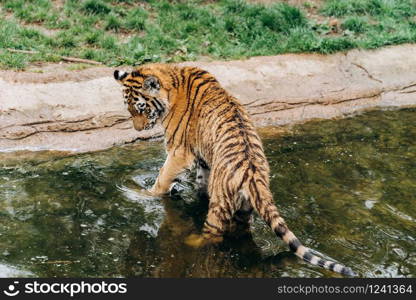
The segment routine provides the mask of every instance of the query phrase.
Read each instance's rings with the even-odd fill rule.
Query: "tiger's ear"
[[[160,89],[160,84],[158,78],[157,78],[154,76],[149,76],[144,80],[143,85],[143,89],[151,93],[158,92]]]
[[[113,75],[114,75],[115,80],[121,83],[122,80],[128,76],[128,73],[123,71],[115,70]]]

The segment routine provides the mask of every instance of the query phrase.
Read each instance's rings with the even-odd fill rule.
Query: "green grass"
[[[362,33],[368,30],[369,26],[368,21],[365,19],[361,17],[357,17],[356,16],[352,17],[349,17],[345,19],[341,26],[343,30],[348,30],[355,33]]]
[[[327,0],[324,7],[322,8],[322,12],[327,15],[337,16],[339,17],[351,15],[367,15],[377,17],[401,17],[405,18],[414,16],[415,10],[415,2],[412,0],[350,0],[346,1],[336,0]]]
[[[319,18],[308,18],[306,11],[314,5],[292,6],[282,3],[276,3],[268,6],[236,0],[206,1],[199,0],[187,1],[150,0],[146,1],[126,0],[66,0],[63,7],[56,7],[52,0],[0,0],[0,68],[22,69],[33,61],[58,61],[58,54],[96,60],[111,66],[140,64],[144,62],[174,62],[209,57],[213,59],[235,59],[261,55],[274,55],[283,53],[314,52],[326,54],[356,48],[370,49],[390,45],[416,41],[416,0],[326,0],[318,10]],[[341,24],[339,32],[333,33],[328,25],[329,18],[337,18]],[[32,55],[6,52],[6,48],[38,51],[40,54]],[[325,20],[317,23],[315,19]]]

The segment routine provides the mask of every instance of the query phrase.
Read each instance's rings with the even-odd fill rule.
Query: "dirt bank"
[[[184,63],[188,65],[197,65],[213,73],[228,91],[240,99],[250,112],[257,126],[261,127],[269,125],[285,125],[317,118],[329,118],[340,117],[366,109],[377,107],[394,107],[416,105],[416,45],[402,45],[373,51],[362,51],[358,50],[327,56],[310,54],[306,55],[282,55],[270,57],[257,57],[242,61],[218,62],[203,62]],[[48,67],[42,69],[44,73],[26,72],[0,71],[0,151],[10,151],[18,149],[47,149],[81,151],[93,151],[107,148],[119,144],[160,136],[160,130],[156,128],[149,131],[137,132],[133,130],[121,97],[121,89],[112,77],[113,68],[91,68],[80,71],[68,71],[62,67]]]

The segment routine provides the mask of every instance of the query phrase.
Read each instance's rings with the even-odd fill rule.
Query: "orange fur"
[[[197,178],[203,183],[204,174],[208,174],[207,187],[210,200],[208,213],[201,235],[191,235],[185,242],[191,246],[198,247],[208,244],[221,242],[225,233],[233,233],[236,228],[248,229],[251,213],[254,208],[281,239],[300,257],[314,264],[349,275],[353,274],[351,270],[337,263],[329,262],[314,255],[303,245],[289,229],[275,206],[269,187],[269,169],[261,141],[247,112],[238,101],[224,90],[212,74],[195,67],[180,67],[164,64],[143,65],[130,73],[115,72],[114,76],[125,87],[124,94],[136,129],[140,130],[151,127],[158,122],[164,127],[167,158],[154,185],[149,192],[157,196],[168,192],[174,180],[181,172],[195,164],[198,166]]]

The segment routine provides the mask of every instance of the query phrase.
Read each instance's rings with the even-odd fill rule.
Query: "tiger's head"
[[[167,91],[162,87],[158,77],[151,75],[147,75],[137,70],[130,73],[117,70],[113,72],[115,80],[124,86],[123,91],[124,103],[127,104],[128,110],[132,117],[134,128],[139,131],[145,129],[145,130],[153,128],[157,121],[161,120],[167,109]]]

